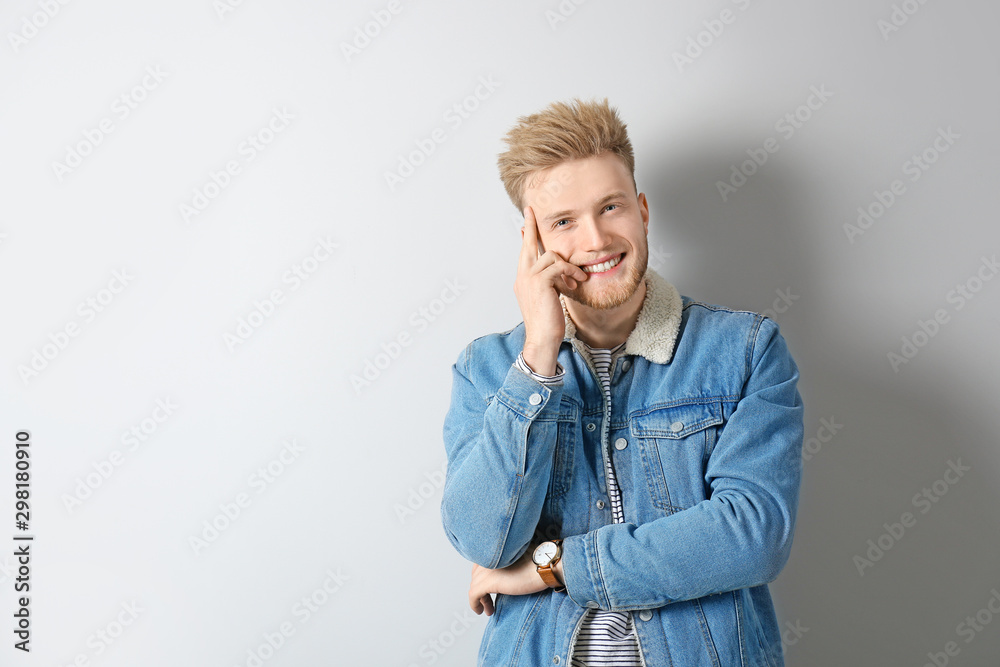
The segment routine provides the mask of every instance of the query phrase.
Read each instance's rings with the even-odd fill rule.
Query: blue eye
[[[554,226],[559,226],[563,224],[561,223],[568,223],[568,220],[564,219],[556,222]]]
[[[618,208],[618,205],[614,204],[609,204],[609,205],[605,207],[605,209],[606,211],[610,209]]]

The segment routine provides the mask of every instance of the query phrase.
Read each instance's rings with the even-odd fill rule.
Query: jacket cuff
[[[565,375],[565,370],[557,360],[556,367],[556,374],[552,376],[547,376],[534,372],[527,364],[523,357],[523,352],[520,353],[515,361],[515,365],[523,372],[527,374],[539,382],[548,386],[552,386],[562,382]]]
[[[583,534],[564,538],[562,545],[563,572],[567,595],[580,607],[609,610],[610,603],[602,582],[597,537],[599,529]]]
[[[517,368],[516,364],[512,364],[502,385],[497,391],[496,400],[526,419],[547,419],[556,420],[559,413],[559,406],[564,384],[560,383],[549,386],[535,379]]]

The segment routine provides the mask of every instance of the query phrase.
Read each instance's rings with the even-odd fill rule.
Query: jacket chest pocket
[[[714,446],[718,431],[724,421],[721,401],[691,402],[644,410],[631,416],[630,425],[632,435],[638,443],[652,505],[669,513],[686,509],[706,499],[705,464]]]

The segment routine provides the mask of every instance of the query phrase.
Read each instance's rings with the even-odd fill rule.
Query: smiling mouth
[[[588,274],[595,273],[602,273],[610,270],[619,264],[625,253],[623,253],[612,259],[598,264],[594,264],[585,266],[581,266],[581,269]]]

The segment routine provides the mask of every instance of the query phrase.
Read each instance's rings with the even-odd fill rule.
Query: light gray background
[[[0,376],[0,566],[4,664],[68,665],[81,656],[92,665],[253,665],[250,655],[286,622],[294,631],[263,665],[472,665],[485,621],[466,607],[470,565],[454,552],[440,527],[441,427],[451,391],[450,365],[473,337],[513,327],[521,318],[511,289],[520,241],[518,218],[496,175],[500,138],[517,117],[568,97],[609,97],[630,127],[640,189],[650,197],[653,265],[682,292],[703,301],[773,313],[800,367],[806,431],[815,451],[806,463],[793,557],[772,588],[786,632],[788,665],[922,665],[955,641],[954,666],[994,665],[1000,646],[990,601],[1000,585],[997,503],[1000,279],[974,283],[982,260],[996,256],[998,5],[985,1],[894,2],[914,12],[896,31],[879,29],[895,12],[892,0],[703,2],[417,2],[386,15],[387,4],[247,0],[225,12],[210,0],[151,3],[96,0],[67,3],[47,18],[38,0],[4,2],[0,26],[0,184],[0,298],[3,372]],[[13,651],[13,439],[18,428],[32,431],[32,653]],[[771,136],[781,147],[725,202],[717,185]],[[232,159],[241,169],[205,210],[186,223],[179,210]],[[853,243],[844,228],[898,178],[907,190]],[[198,554],[189,541],[242,492],[251,502]],[[285,300],[232,351],[224,339],[276,288]],[[888,358],[941,308],[948,318],[908,362],[894,369]],[[61,181],[53,168],[107,117],[113,130]],[[960,136],[916,182],[903,166],[947,129]],[[385,176],[440,127],[444,141],[393,189]],[[276,108],[294,116],[252,162],[238,147],[268,124]],[[774,124],[807,102],[814,85],[833,94],[787,139]],[[339,246],[296,290],[282,276],[313,253],[321,237]],[[18,372],[71,322],[81,328],[35,377]],[[913,502],[957,460],[970,468],[931,506]],[[112,106],[158,67],[165,74],[123,120]],[[301,450],[266,487],[252,476],[293,440]],[[392,19],[350,59],[342,50],[374,16]],[[142,611],[109,645],[97,639],[132,602]],[[980,291],[959,310],[947,294],[970,279]],[[888,550],[861,574],[856,563],[881,538]],[[88,477],[99,485],[71,511],[65,501]],[[906,511],[916,520],[898,540],[882,534]],[[150,434],[133,452],[121,436],[143,422]],[[350,379],[377,361],[384,367],[358,391]],[[994,623],[969,637],[958,625],[977,615]],[[324,602],[305,620],[295,605],[309,595]],[[691,39],[706,44],[689,65],[677,66]],[[726,9],[735,17],[717,36],[705,31]],[[177,406],[163,422],[152,421],[159,398]],[[121,458],[107,480],[95,473],[117,449]],[[110,297],[89,322],[78,304]],[[394,357],[378,357],[402,334],[410,336]],[[449,109],[463,102],[472,110],[458,125]],[[335,594],[322,591],[331,571],[342,579]],[[111,279],[122,270],[132,277],[123,289]],[[450,280],[458,297],[438,302]]]

